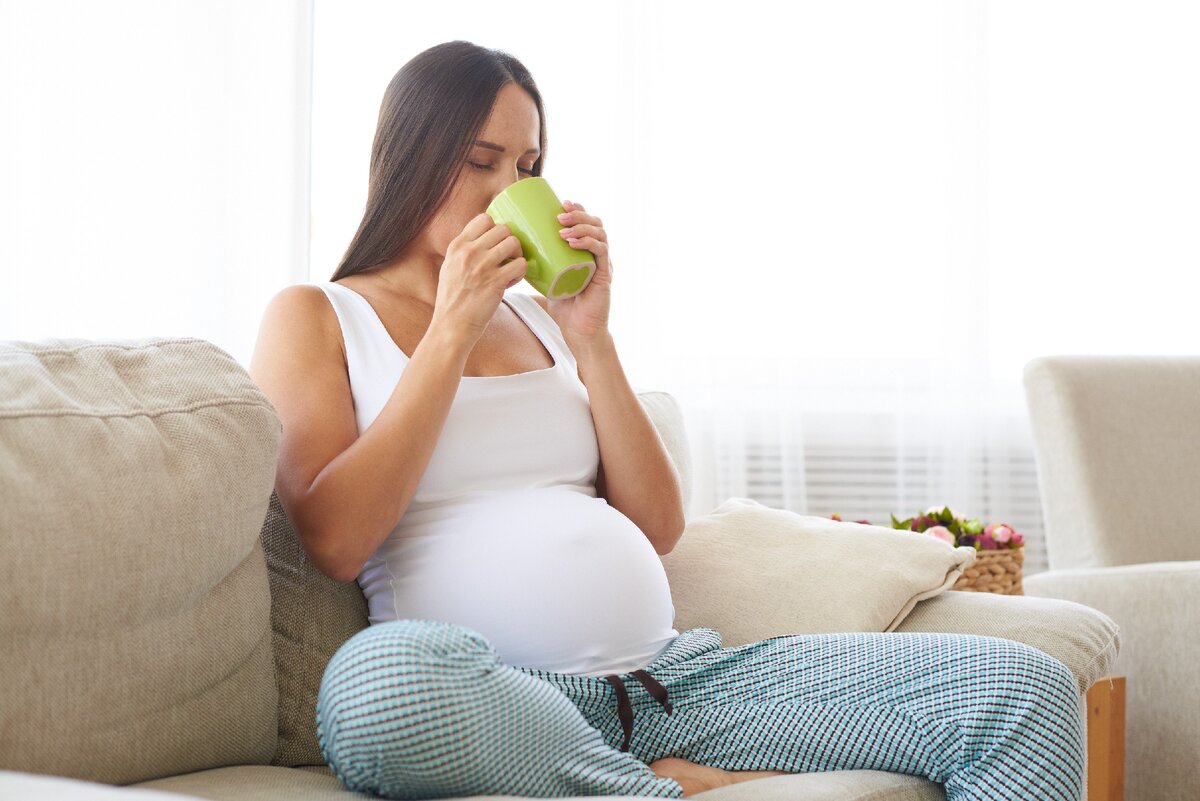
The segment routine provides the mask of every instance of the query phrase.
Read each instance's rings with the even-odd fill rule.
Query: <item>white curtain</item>
[[[1,5],[3,145],[0,338],[186,333],[213,339],[247,362],[265,299],[287,282],[328,280],[363,213],[370,145],[384,88],[402,63],[432,44],[460,38],[512,52],[530,68],[546,100],[549,141],[546,177],[560,194],[604,218],[616,270],[612,329],[634,388],[670,390],[683,406],[695,459],[694,516],[737,494],[801,512],[881,522],[936,504],[1015,526],[1029,538],[1028,572],[1043,568],[1040,507],[1021,385],[1023,363],[1048,352],[1195,353],[1199,141],[1200,9],[1184,0],[1132,2],[938,0],[817,2],[613,2],[587,9],[545,1],[499,11],[493,3],[313,2],[307,3],[6,3]]]
[[[0,339],[196,336],[214,342],[247,366],[265,303],[275,291],[308,275],[311,7],[307,0],[161,2],[157,0],[0,0]]]
[[[361,215],[369,148],[382,89],[403,60],[434,43],[460,37],[515,53],[531,69],[545,97],[550,141],[546,176],[562,197],[578,200],[606,220],[615,268],[613,331],[635,389],[668,389],[683,404],[698,475],[690,515],[700,515],[734,494],[802,512],[881,522],[937,504],[1015,526],[1028,536],[1027,572],[1045,569],[1037,480],[1021,384],[1025,361],[1049,352],[1194,352],[1191,309],[1196,266],[1200,123],[1194,82],[1200,73],[1200,13],[1189,3],[1004,2],[973,0],[773,3],[621,2],[584,16],[555,3],[528,3],[520,13],[497,15],[487,3],[460,3],[420,13],[383,2],[316,2],[315,48],[313,280],[327,280]]]

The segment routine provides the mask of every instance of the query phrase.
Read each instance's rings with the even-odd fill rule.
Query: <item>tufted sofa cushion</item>
[[[277,709],[265,560],[257,537],[273,485],[281,428],[274,409],[235,359],[213,344],[192,337],[97,341],[66,339],[0,343],[0,667],[0,768],[122,784],[227,765],[268,763],[275,750]]]

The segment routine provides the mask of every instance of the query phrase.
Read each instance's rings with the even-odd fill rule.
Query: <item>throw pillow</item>
[[[878,631],[893,631],[918,602],[947,590],[976,558],[972,547],[956,547],[930,536],[878,526],[831,520],[768,507],[749,498],[731,498],[707,515],[690,520],[680,541],[663,559],[676,611],[675,629],[710,627],[721,633],[726,648],[787,634]]]
[[[265,560],[257,536],[274,478],[282,428],[275,411],[235,358],[212,343],[187,336],[116,340],[54,339],[0,342],[0,673],[0,765],[11,770],[121,785],[233,765],[266,765],[275,751],[277,711]]]
[[[367,605],[357,581],[338,582],[327,577],[308,559],[276,492],[272,491],[260,535],[268,569],[276,678],[279,692],[278,746],[271,764],[289,767],[326,765],[316,737],[315,703],[324,669],[334,653],[350,637],[368,626]]]

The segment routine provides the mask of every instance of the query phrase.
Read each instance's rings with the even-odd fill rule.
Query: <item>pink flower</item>
[[[1024,542],[1023,535],[1019,533],[1014,531],[1012,535],[1012,539],[1010,541],[1010,546],[1015,548],[1023,546]]]
[[[982,549],[991,550],[997,550],[999,547],[992,535],[986,528],[984,533],[979,536],[979,543]]]
[[[909,526],[912,531],[922,532],[926,531],[930,527],[936,525],[936,519],[930,516],[925,515],[921,515],[914,518]]]
[[[1012,528],[1006,524],[989,524],[985,529],[985,534],[991,537],[996,543],[1003,544],[1009,542],[1014,532]]]
[[[946,526],[936,525],[926,529],[924,533],[931,535],[953,546],[956,542],[953,534]]]

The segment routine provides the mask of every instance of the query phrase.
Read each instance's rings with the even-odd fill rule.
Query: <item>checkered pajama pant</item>
[[[370,626],[347,641],[332,657],[321,682],[316,708],[319,744],[333,771],[348,788],[396,799],[425,799],[479,795],[550,797],[596,795],[683,796],[679,783],[656,775],[647,764],[667,755],[722,769],[803,772],[868,769],[914,774],[944,784],[947,801],[1082,798],[1084,750],[1078,688],[1066,665],[1030,646],[1001,638],[937,633],[860,633],[781,636],[726,649],[713,628],[689,628],[641,671],[598,678],[504,665],[484,636],[464,626],[424,620],[396,620]]]

